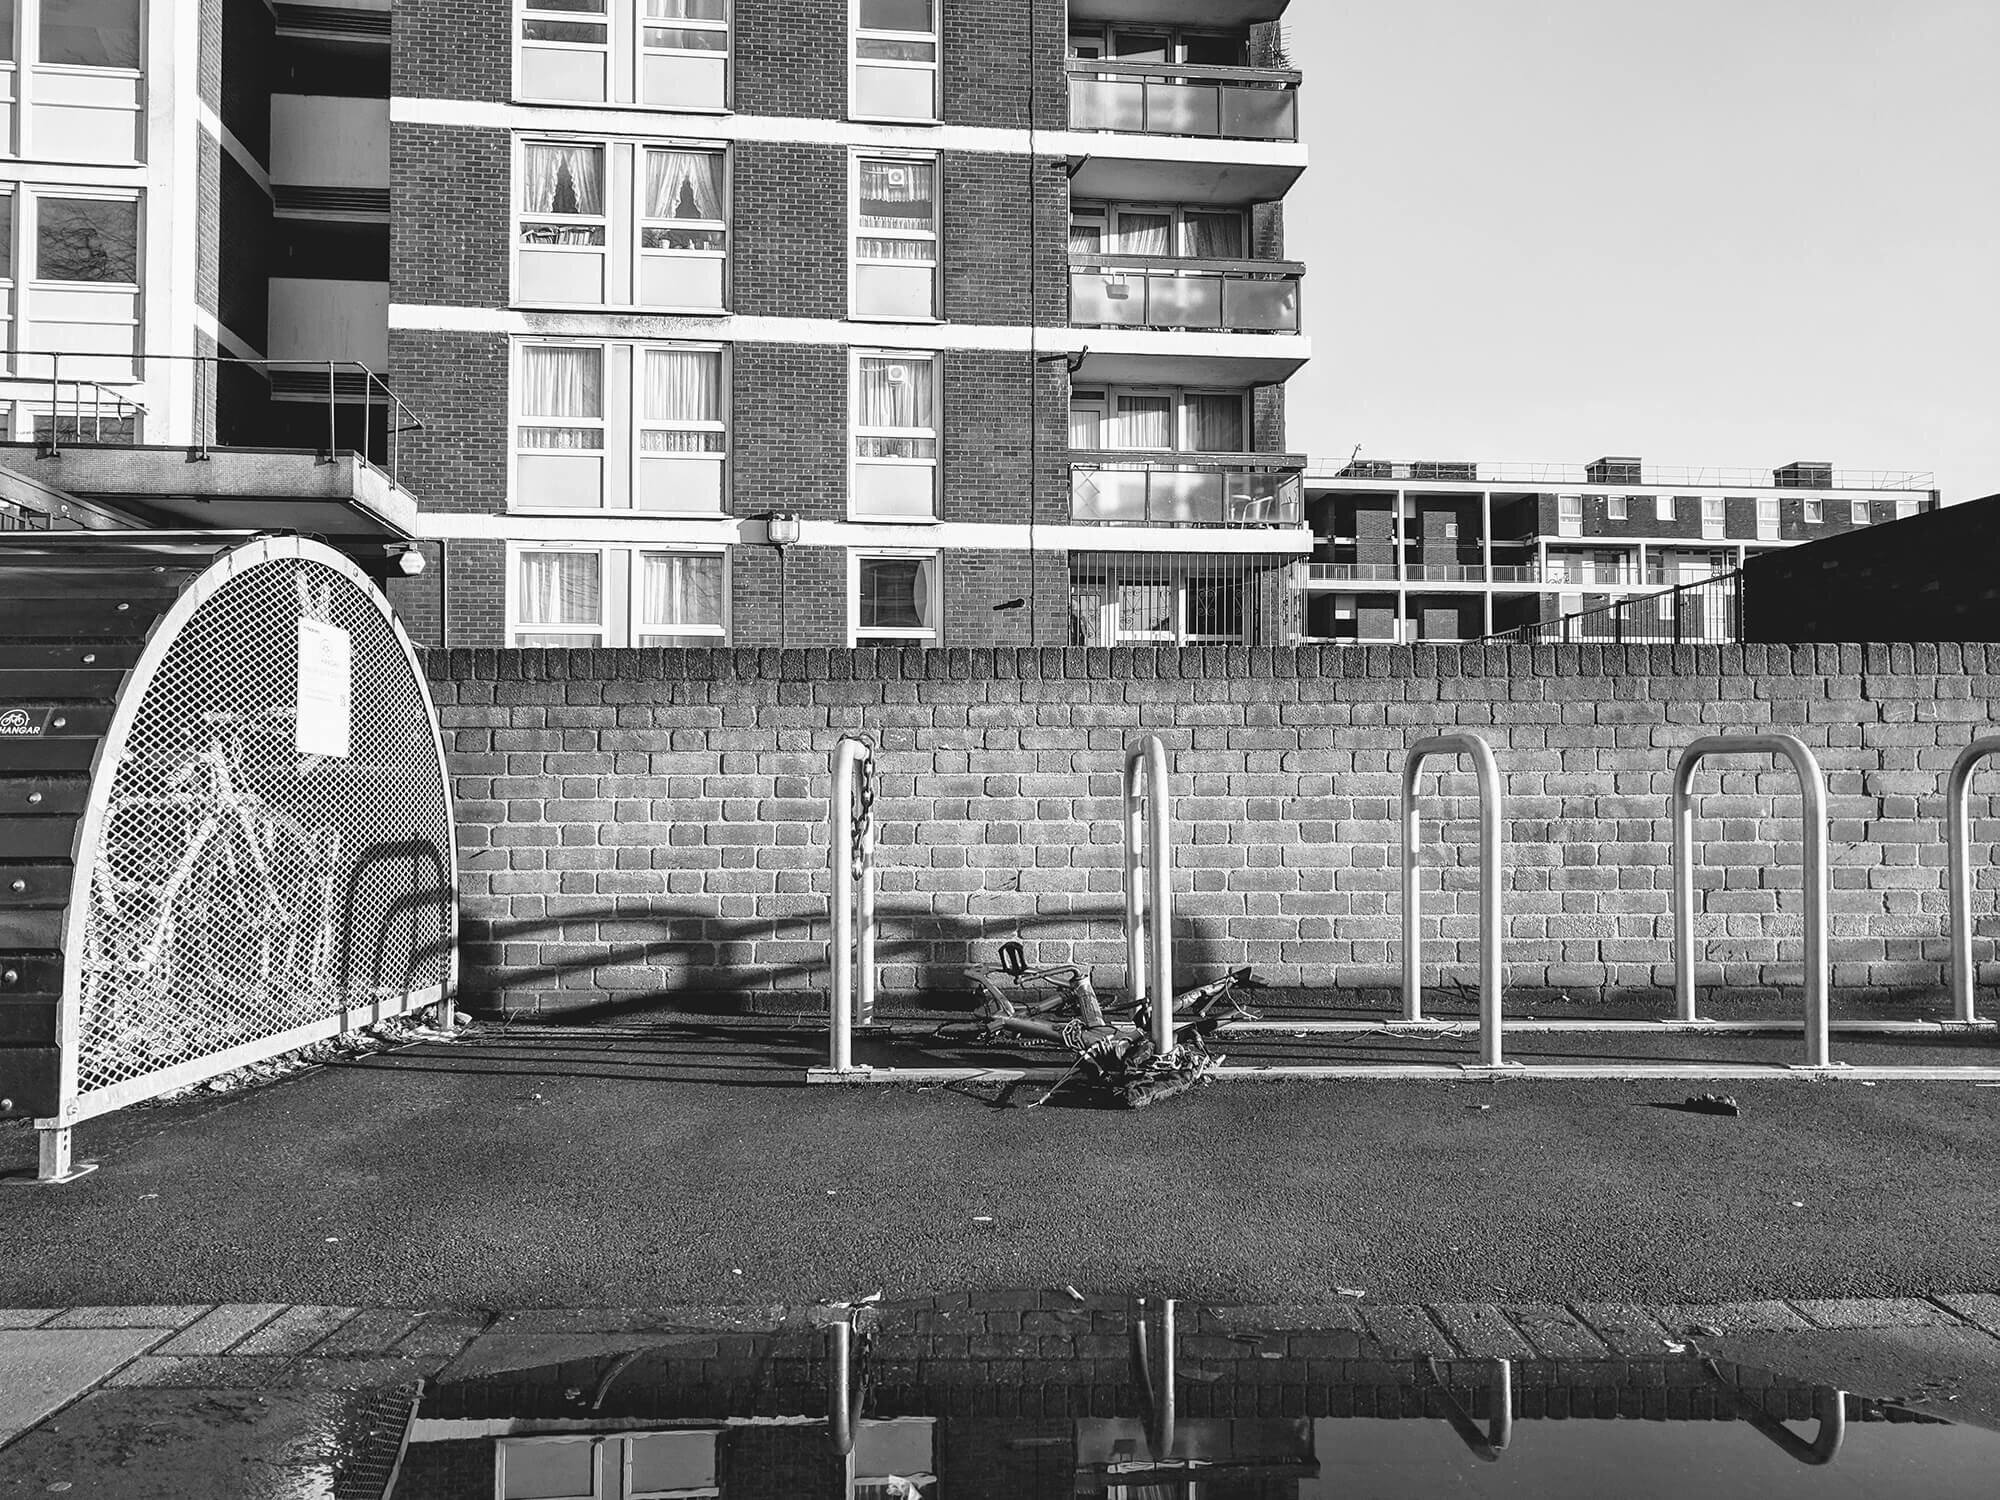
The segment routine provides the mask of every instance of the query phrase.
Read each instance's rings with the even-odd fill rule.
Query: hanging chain
[[[870,828],[876,793],[876,774],[873,742],[864,736],[851,736],[868,750],[868,754],[859,764],[859,779],[851,830],[851,853],[853,873],[858,880],[864,872],[864,840]]]

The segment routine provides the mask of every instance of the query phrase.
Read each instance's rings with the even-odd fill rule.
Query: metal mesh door
[[[221,584],[183,624],[145,688],[119,763],[98,772],[113,777],[90,862],[89,904],[82,930],[76,1085],[77,1098],[248,1047],[357,1011],[387,1016],[439,994],[450,973],[453,882],[449,811],[428,704],[379,597],[336,568],[308,557],[282,556],[253,564]],[[348,755],[301,754],[298,737],[301,619],[345,633],[352,654]]]

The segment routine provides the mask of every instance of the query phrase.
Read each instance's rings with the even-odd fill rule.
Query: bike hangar
[[[1976,739],[1961,752],[1946,777],[1952,1011],[1949,1020],[1830,1019],[1828,925],[1830,879],[1825,777],[1811,749],[1791,734],[1755,733],[1699,737],[1677,755],[1671,785],[1674,1013],[1657,1019],[1509,1018],[1504,1013],[1505,808],[1500,768],[1490,744],[1477,733],[1457,733],[1416,740],[1406,751],[1401,782],[1401,1018],[1241,1020],[1223,1022],[1220,1033],[1456,1035],[1465,1022],[1425,1017],[1422,1001],[1419,781],[1429,761],[1457,757],[1471,762],[1479,794],[1478,1051],[1477,1061],[1222,1065],[1207,1075],[1226,1080],[1579,1079],[1749,1080],[1779,1078],[2000,1082],[2000,1065],[1848,1064],[1831,1058],[1830,1036],[1991,1034],[1999,1023],[1977,1015],[1972,947],[1969,793],[1972,774],[1985,759],[2000,756],[2000,736]],[[1801,1021],[1704,1018],[1696,996],[1694,774],[1703,762],[1722,756],[1774,757],[1790,766],[1799,788],[1804,909],[1804,977]],[[827,1065],[808,1070],[815,1083],[1055,1082],[1067,1070],[1031,1067],[873,1067],[853,1061],[855,1032],[875,1028],[874,961],[877,933],[872,744],[850,735],[832,755],[829,1045]],[[1174,1041],[1173,914],[1173,801],[1166,750],[1156,734],[1129,742],[1123,771],[1124,922],[1130,999],[1154,1049],[1163,1053]],[[1805,1054],[1798,1062],[1592,1060],[1518,1063],[1505,1056],[1508,1033],[1800,1034]]]
[[[385,598],[362,570],[333,547],[301,537],[141,532],[53,532],[11,537],[0,553],[0,1118],[28,1116],[40,1133],[39,1176],[11,1181],[65,1182],[92,1169],[71,1159],[75,1124],[363,1026],[433,1007],[448,1030],[457,980],[457,842],[438,719],[419,660]]]

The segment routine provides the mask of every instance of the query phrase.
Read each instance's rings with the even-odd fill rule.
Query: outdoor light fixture
[[[427,565],[425,557],[417,547],[409,545],[387,548],[387,555],[395,560],[397,566],[404,575],[415,576],[422,574],[425,570]]]
[[[800,540],[802,528],[799,515],[787,512],[772,512],[765,517],[766,540],[777,550],[780,570],[779,608],[780,612],[780,648],[787,646],[787,597],[788,591],[787,548]]]

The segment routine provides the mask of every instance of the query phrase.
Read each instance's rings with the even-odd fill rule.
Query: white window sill
[[[683,308],[652,305],[626,305],[597,303],[581,304],[537,303],[515,300],[509,305],[512,310],[531,312],[590,313],[621,316],[652,315],[721,319],[733,316],[733,308]]]
[[[593,100],[529,97],[516,94],[510,102],[522,107],[582,110],[643,112],[649,115],[672,114],[717,118],[732,116],[735,112],[732,106],[709,106],[658,104],[633,101]]]
[[[945,523],[937,516],[916,517],[905,515],[871,515],[849,511],[847,519],[850,523],[872,525],[900,525],[916,527],[937,527]]]
[[[886,117],[850,114],[849,120],[853,123],[925,128],[940,128],[943,123],[940,118]]]
[[[890,315],[880,315],[851,312],[846,321],[882,325],[927,326],[943,326],[947,320],[934,316],[917,317]]]

